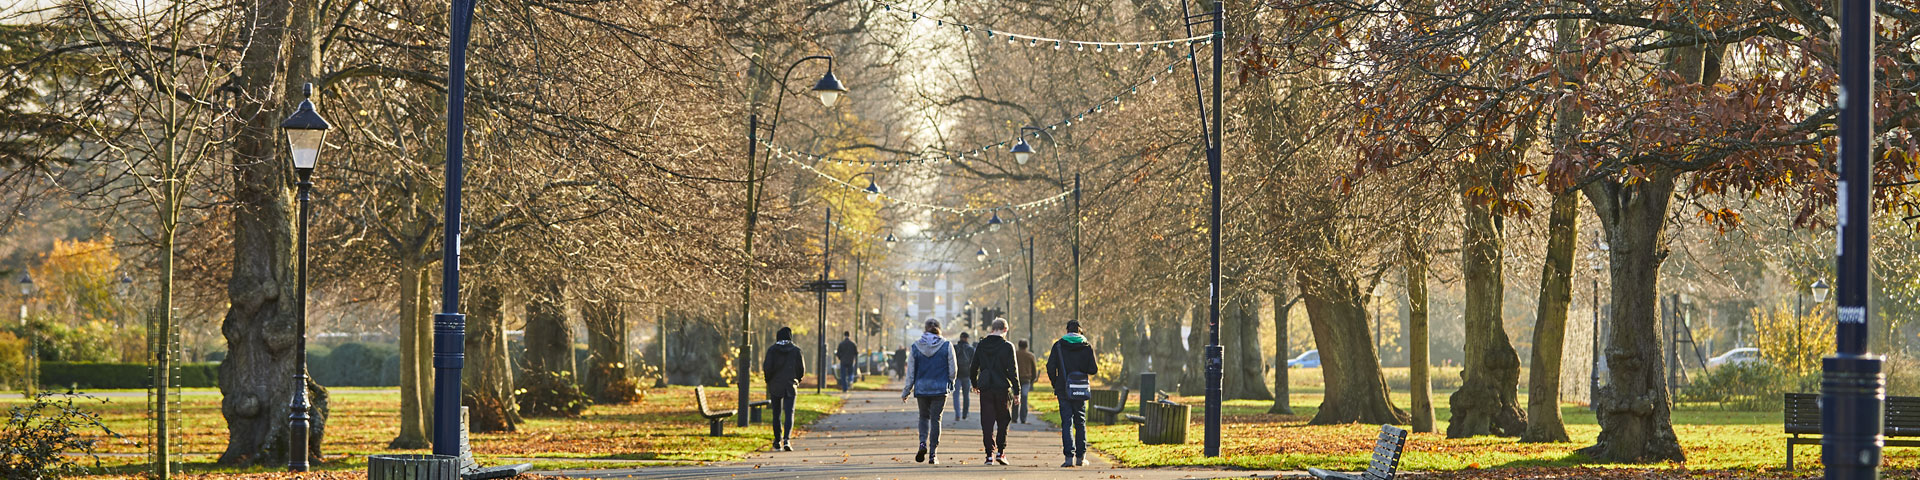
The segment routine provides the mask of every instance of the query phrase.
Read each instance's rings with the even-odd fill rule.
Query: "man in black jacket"
[[[967,418],[971,404],[971,373],[969,369],[972,364],[975,348],[970,342],[970,335],[966,332],[962,332],[953,347],[961,371],[958,374],[958,384],[953,395],[954,409],[956,419],[963,420]]]
[[[793,425],[794,403],[797,395],[796,386],[805,373],[803,356],[799,348],[791,342],[791,329],[783,327],[776,334],[777,342],[767,349],[762,369],[765,378],[767,394],[771,404],[774,450],[792,451],[790,436]]]
[[[1080,332],[1081,327],[1078,321],[1071,320],[1066,323],[1067,334],[1053,344],[1049,351],[1046,370],[1054,392],[1059,399],[1063,447],[1066,460],[1062,467],[1084,466],[1086,448],[1086,400],[1069,400],[1069,377],[1075,379],[1077,383],[1084,383],[1098,372],[1094,348]]]
[[[1014,348],[1004,337],[1008,330],[1007,321],[1002,318],[996,318],[989,324],[988,333],[978,344],[970,366],[971,381],[981,398],[981,423],[988,464],[1008,465],[1005,455],[1008,428],[1012,416],[1011,405],[1018,403],[1019,379]]]
[[[858,353],[857,345],[851,340],[850,332],[843,332],[843,340],[837,345],[836,356],[839,362],[839,373],[840,388],[843,393],[848,391],[855,378],[855,363]]]

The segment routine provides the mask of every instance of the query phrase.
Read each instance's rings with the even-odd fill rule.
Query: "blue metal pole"
[[[1847,0],[1841,4],[1840,30],[1842,43],[1840,60],[1839,173],[1837,212],[1838,217],[1836,354],[1823,361],[1824,378],[1822,387],[1823,461],[1828,480],[1877,479],[1881,453],[1885,390],[1882,358],[1868,354],[1868,298],[1870,217],[1873,87],[1873,3],[1866,0]]]
[[[443,241],[443,310],[434,316],[434,357],[435,379],[433,399],[433,453],[437,455],[458,456],[460,449],[460,413],[462,369],[464,361],[465,319],[459,312],[459,259],[461,244],[461,195],[464,172],[463,161],[464,113],[466,54],[475,4],[474,0],[453,0],[451,7],[448,81],[446,166],[444,199],[445,215]]]

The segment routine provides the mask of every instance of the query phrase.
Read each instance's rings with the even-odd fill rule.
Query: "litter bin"
[[[458,457],[442,455],[396,454],[394,455],[373,455],[369,457],[368,480],[460,480]]]
[[[1139,408],[1145,420],[1138,433],[1139,442],[1146,445],[1181,444],[1186,443],[1188,427],[1191,421],[1191,406],[1167,402],[1142,402]]]

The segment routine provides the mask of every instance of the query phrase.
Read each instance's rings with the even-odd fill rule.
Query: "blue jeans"
[[[844,392],[848,391],[855,380],[854,366],[851,362],[841,363],[840,370],[841,391]]]
[[[938,448],[941,429],[941,410],[944,406],[945,400],[944,396],[915,396],[918,403],[918,421],[920,446],[924,448]]]
[[[1084,457],[1087,448],[1086,441],[1086,400],[1063,400],[1059,401],[1061,421],[1061,434],[1063,445],[1063,454],[1068,457]]]
[[[1020,423],[1026,423],[1029,410],[1029,404],[1028,399],[1033,386],[1032,381],[1022,384],[1020,392],[1020,401],[1013,418]]]
[[[956,386],[953,397],[956,419],[962,419],[967,418],[971,404],[971,391],[972,385],[970,379],[964,376],[959,376],[956,382]]]
[[[775,442],[782,442],[790,439],[790,434],[793,428],[795,403],[796,397],[770,397],[770,409],[773,415],[771,423],[773,429]]]

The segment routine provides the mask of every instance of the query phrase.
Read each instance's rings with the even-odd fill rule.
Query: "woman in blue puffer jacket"
[[[910,396],[918,400],[920,447],[915,462],[939,463],[936,456],[940,433],[942,412],[947,396],[954,387],[958,364],[952,345],[940,336],[940,323],[936,320],[928,320],[925,325],[925,334],[913,344],[907,355],[905,370],[908,378],[902,394],[903,402]]]

